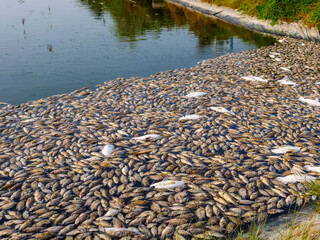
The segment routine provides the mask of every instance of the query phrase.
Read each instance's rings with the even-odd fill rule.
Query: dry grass
[[[272,237],[268,238],[271,240],[319,240],[320,238],[320,215],[316,214],[312,215],[309,219],[298,224],[294,224],[283,231],[278,233]]]
[[[267,232],[266,229],[266,223],[264,222],[257,224],[258,223],[253,223],[246,232],[240,231],[232,240],[262,240],[266,239],[271,240],[320,240],[320,181],[316,181],[314,182],[309,182],[305,184],[308,190],[305,194],[307,198],[308,197],[315,196],[318,198],[313,203],[313,207],[308,207],[307,210],[299,211],[298,210],[292,213],[292,219],[285,224],[284,228],[280,226],[278,229],[273,229]]]

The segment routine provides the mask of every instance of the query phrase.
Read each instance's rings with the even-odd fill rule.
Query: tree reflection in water
[[[216,50],[223,48],[229,48],[229,51],[232,51],[234,38],[241,38],[242,41],[254,44],[258,47],[272,44],[275,40],[271,37],[267,37],[240,27],[198,13],[185,8],[179,7],[174,4],[157,0],[90,0],[79,0],[91,10],[97,19],[103,20],[105,12],[109,13],[114,21],[115,26],[114,28],[115,34],[121,42],[135,42],[143,39],[148,33],[152,33],[153,38],[157,38],[163,29],[186,28],[196,36],[198,37],[198,43],[199,47],[205,47],[214,44]]]

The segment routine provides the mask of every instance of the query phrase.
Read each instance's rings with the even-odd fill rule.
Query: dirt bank
[[[200,0],[167,0],[169,1],[192,9],[200,12],[207,15],[216,17],[218,18],[236,25],[240,25],[248,29],[260,32],[274,34],[282,36],[287,36],[295,38],[300,38],[309,40],[320,41],[320,36],[319,31],[315,28],[309,28],[305,26],[301,23],[283,23],[272,26],[270,20],[262,20],[242,14],[236,10],[225,7],[213,5],[208,3],[203,2]]]

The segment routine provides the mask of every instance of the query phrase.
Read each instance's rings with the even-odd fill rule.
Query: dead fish
[[[199,97],[203,96],[207,94],[206,92],[191,92],[185,96],[188,98],[197,97]]]
[[[114,149],[114,145],[110,144],[106,144],[103,148],[102,150],[102,154],[107,157],[109,157]]]
[[[184,184],[184,182],[182,179],[181,181],[175,180],[165,180],[157,183],[155,183],[150,186],[158,189],[171,189],[175,188]]]

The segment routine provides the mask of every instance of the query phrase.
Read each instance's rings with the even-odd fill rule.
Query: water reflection
[[[188,27],[193,34],[198,37],[198,47],[205,47],[214,44],[216,49],[218,45],[230,44],[229,48],[232,52],[232,38],[239,37],[244,41],[255,45],[259,47],[273,43],[274,39],[245,29],[216,19],[211,18],[185,8],[181,8],[174,4],[160,0],[79,0],[91,10],[97,19],[104,19],[104,11],[108,12],[113,18],[115,26],[115,34],[120,41],[127,42],[127,41],[134,42],[142,39],[146,34],[151,32],[156,36],[164,29],[171,30],[178,27]],[[229,38],[231,41],[226,42]]]
[[[39,1],[35,0],[22,1],[0,0],[0,33],[6,33],[0,35],[0,102],[7,102],[15,104],[72,91],[84,87],[95,89],[95,85],[120,77],[128,78],[132,76],[146,77],[157,72],[179,68],[191,67],[201,60],[216,57],[229,52],[238,52],[274,43],[272,38],[265,38],[261,35],[253,33],[242,28],[233,26],[159,0],[43,0]]]
[[[135,0],[137,1],[129,0],[87,0],[89,1],[81,0],[83,4],[87,5],[94,14],[97,19],[104,19],[104,11],[109,12],[114,22],[115,34],[121,42],[134,42],[142,39],[148,33],[152,32],[154,37],[158,37],[161,30],[161,28],[172,29],[175,25],[174,20],[170,16],[170,12],[166,9],[152,9],[152,1],[148,0]]]
[[[155,9],[162,9],[166,7],[165,1],[163,0],[152,0],[152,8]]]

